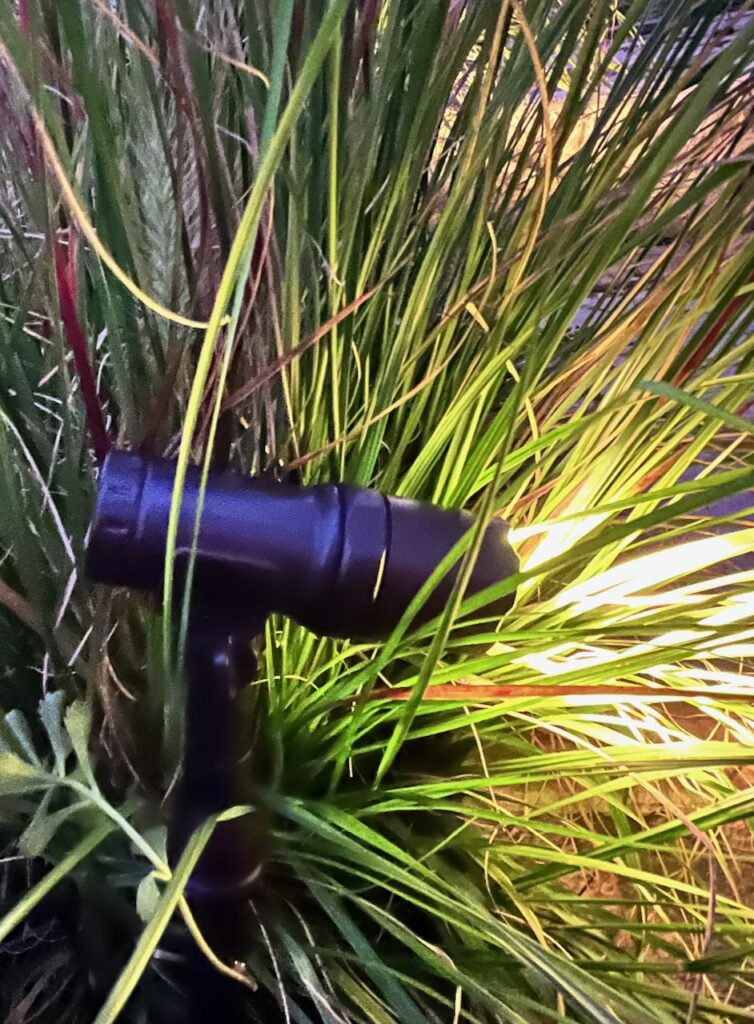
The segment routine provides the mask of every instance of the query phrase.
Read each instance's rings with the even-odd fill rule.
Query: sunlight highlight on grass
[[[556,599],[556,607],[574,606],[575,613],[610,604],[619,605],[651,587],[698,572],[715,564],[744,555],[754,547],[754,529],[743,529],[677,544],[667,542],[663,549],[623,562],[576,585],[564,589]],[[724,576],[715,582],[723,586],[725,581]],[[672,600],[678,601],[677,593]]]
[[[732,633],[725,628],[737,623],[754,623],[754,593],[737,590],[753,573],[737,570],[734,560],[750,552],[754,543],[754,529],[739,529],[677,544],[620,563],[564,589],[543,604],[546,609],[567,610],[572,618],[601,612],[624,627],[626,640],[630,642],[633,630],[664,609],[682,608],[684,615],[697,621],[697,626],[669,629],[646,641],[607,646],[598,643],[580,644],[571,640],[542,651],[523,655],[514,661],[550,678],[632,659],[664,649],[689,648],[689,659],[741,659],[754,656],[754,625]],[[720,673],[708,670],[698,675],[713,684],[718,697],[728,684],[738,693],[750,686],[754,700],[754,678],[721,669]],[[558,524],[542,546],[551,555],[564,540],[563,528],[574,524]],[[638,675],[650,675],[665,682],[672,677],[672,666],[660,664],[642,668]],[[698,579],[699,575],[722,563],[731,563],[731,571]],[[523,563],[526,570],[539,563],[540,547]],[[663,586],[681,577],[693,580],[682,586],[663,590]],[[500,653],[510,649],[506,644],[495,644],[488,653]]]

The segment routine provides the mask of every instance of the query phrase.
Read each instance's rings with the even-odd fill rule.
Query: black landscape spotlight
[[[375,491],[339,483],[303,487],[230,472],[211,472],[206,488],[197,542],[185,660],[187,687],[182,777],[171,811],[168,848],[174,860],[195,828],[210,815],[248,799],[241,766],[248,761],[239,729],[236,698],[255,673],[251,644],[270,612],[281,613],[320,635],[378,642],[390,634],[423,584],[475,521],[470,513],[388,496]],[[113,450],[103,464],[86,558],[87,575],[94,581],[158,594],[162,591],[169,515],[175,475],[174,462]],[[259,861],[254,820],[247,816],[218,825],[191,878],[187,891],[201,921],[222,955],[232,959],[240,947],[235,908],[243,902]],[[486,529],[465,593],[468,597],[510,577],[519,569],[504,521],[495,518]],[[200,470],[189,466],[183,492],[176,546],[175,573],[179,587],[191,552],[200,483]],[[461,557],[439,582],[413,621],[422,624],[442,612],[451,594],[461,562]],[[190,1019],[200,1020],[218,994],[194,979]],[[493,617],[508,611],[514,597],[510,593],[475,614]],[[234,1019],[226,999],[226,1020]]]
[[[277,611],[320,635],[361,640],[384,640],[398,623],[408,604],[452,547],[474,524],[470,513],[394,497],[346,484],[325,484],[303,487],[227,472],[209,474],[200,524],[194,585],[199,600],[222,606],[226,614],[257,619]],[[94,581],[148,591],[162,591],[168,520],[175,473],[173,462],[117,451],[108,455],[102,472],[87,555],[87,573]],[[508,540],[508,526],[497,518],[487,528],[466,592],[469,596],[509,577],[519,566]],[[178,573],[191,548],[200,477],[197,467],[189,467],[178,526],[177,551]],[[448,602],[458,566],[442,579],[414,620],[422,623],[440,613]],[[485,615],[503,614],[512,604],[510,594],[486,607]]]

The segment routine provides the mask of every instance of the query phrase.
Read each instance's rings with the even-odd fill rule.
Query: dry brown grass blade
[[[534,699],[551,698],[585,698],[591,701],[604,699],[607,704],[614,698],[636,700],[655,700],[660,702],[715,697],[721,700],[744,701],[751,703],[752,695],[750,691],[729,689],[699,688],[646,687],[633,685],[610,685],[589,687],[574,685],[538,685],[454,684],[429,685],[424,693],[423,701],[448,701],[464,703],[472,703],[529,697]],[[412,693],[412,687],[382,687],[372,691],[368,700],[407,701]]]
[[[262,387],[314,345],[328,335],[333,327],[339,324],[369,300],[379,289],[382,285],[376,285],[348,304],[296,347],[268,365],[263,371],[229,396],[223,406],[223,411],[231,410],[246,401]]]
[[[18,619],[37,633],[41,633],[42,629],[41,619],[30,603],[0,578],[0,603],[13,613]]]

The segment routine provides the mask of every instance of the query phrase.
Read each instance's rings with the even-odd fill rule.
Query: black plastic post
[[[242,689],[256,677],[256,661],[251,650],[251,638],[263,629],[264,620],[246,621],[244,632],[235,631],[232,617],[229,621],[222,606],[209,605],[197,594],[192,602],[185,659],[186,691],[183,766],[168,828],[168,858],[175,863],[194,831],[210,816],[225,809],[249,803],[250,773],[242,771],[253,753],[247,748],[248,734],[237,706]],[[261,863],[260,826],[254,815],[246,815],[217,824],[190,878],[185,892],[199,927],[215,953],[226,963],[242,962],[255,925],[248,900],[250,889]],[[182,1017],[173,1006],[172,1021],[205,1024],[221,1008],[223,1021],[238,1024],[249,1019],[247,1011],[248,989],[218,972],[191,942],[185,952],[186,967],[181,973],[188,1002]]]

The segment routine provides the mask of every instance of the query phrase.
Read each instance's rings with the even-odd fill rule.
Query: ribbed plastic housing
[[[474,525],[470,513],[392,497],[341,483],[300,487],[226,472],[209,474],[198,537],[195,586],[201,588],[202,598],[251,613],[280,612],[321,635],[376,640],[389,634],[417,592],[457,541]],[[175,471],[175,463],[114,450],[104,462],[87,554],[87,575],[98,582],[156,592],[162,588],[168,522]],[[508,526],[499,518],[488,525],[466,594],[474,594],[515,574],[519,562],[508,540]],[[177,573],[179,580],[192,544],[200,475],[197,467],[189,467],[178,524]],[[459,563],[438,584],[414,621],[426,621],[442,611],[449,597]],[[484,608],[484,615],[503,615],[513,601],[512,593]]]

